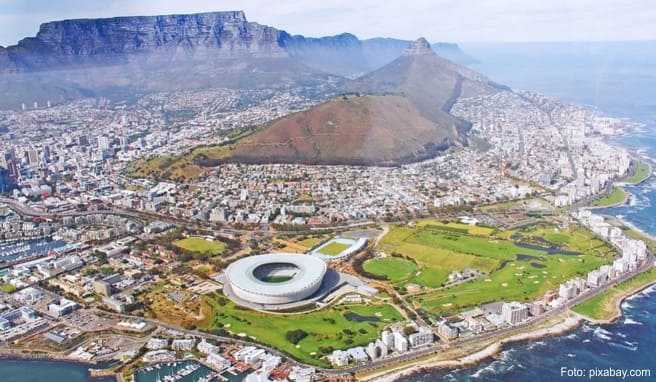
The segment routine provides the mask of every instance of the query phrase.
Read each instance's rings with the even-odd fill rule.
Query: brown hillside
[[[347,92],[364,96],[341,97],[314,107],[306,111],[282,118],[258,133],[237,144],[230,160],[248,163],[360,164],[388,166],[427,159],[457,143],[466,143],[466,134],[472,125],[449,114],[451,108],[458,98],[490,93],[504,90],[477,73],[437,56],[425,39],[419,39],[407,48],[399,58],[381,68],[350,82],[346,87]]]
[[[404,97],[396,95],[380,96],[340,97],[303,112],[297,113],[277,121],[262,131],[240,142],[232,154],[232,160],[247,163],[294,163],[317,164],[390,165],[421,160],[434,156],[437,152],[450,146],[457,138],[456,125],[440,126],[421,115],[416,106]]]

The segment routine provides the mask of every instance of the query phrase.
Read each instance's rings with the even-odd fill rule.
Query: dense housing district
[[[650,172],[648,161],[606,141],[635,125],[533,93],[502,92],[457,100],[450,113],[472,123],[468,145],[458,145],[431,160],[394,167],[218,164],[210,167],[188,162],[161,174],[156,171],[191,151],[222,147],[258,125],[320,102],[322,98],[302,88],[280,93],[215,90],[148,95],[129,105],[96,99],[61,105],[24,105],[23,110],[0,112],[0,124],[6,131],[0,145],[0,289],[0,343],[3,354],[57,358],[90,363],[96,375],[111,374],[128,381],[142,374],[161,381],[222,380],[236,374],[250,381],[367,380],[423,362],[455,360],[487,348],[492,343],[587,318],[600,320],[590,298],[603,299],[609,289],[643,276],[644,284],[654,281],[652,239],[586,206],[613,192],[618,181],[643,181]]]

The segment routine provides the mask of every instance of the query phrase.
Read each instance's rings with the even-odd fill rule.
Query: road
[[[4,203],[18,214],[24,217],[38,218],[58,220],[67,217],[73,217],[102,214],[103,215],[114,215],[132,218],[141,221],[161,221],[173,224],[180,225],[201,230],[207,230],[207,227],[200,222],[187,219],[177,218],[172,216],[131,209],[124,209],[114,208],[98,210],[80,211],[73,211],[57,213],[52,213],[34,209],[27,206],[14,199],[4,197],[0,197],[0,203]],[[343,230],[364,227],[377,223],[371,220],[354,223],[322,227],[311,227],[305,230],[291,231],[285,231],[279,230],[274,232],[280,234],[302,234],[325,230]],[[236,234],[241,234],[259,232],[271,235],[272,231],[268,225],[261,225],[246,229],[241,229],[225,227],[220,227],[219,230],[227,233]]]
[[[336,375],[373,370],[391,363],[404,362],[440,352],[451,347],[474,343],[496,337],[500,338],[508,334],[547,320],[560,314],[564,313],[577,304],[605,290],[653,267],[654,259],[651,254],[649,260],[641,268],[610,283],[594,289],[587,291],[571,300],[561,307],[553,309],[538,317],[519,325],[486,333],[470,338],[446,342],[438,342],[431,346],[415,351],[378,360],[365,364],[342,369],[315,368],[319,371],[328,375]],[[67,216],[81,216],[93,214],[111,214],[132,217],[137,219],[166,221],[176,224],[184,224],[199,227],[199,223],[141,211],[115,209],[94,211],[79,211],[56,214],[52,214],[30,208],[12,199],[0,197],[0,203],[4,203],[22,216],[49,218],[61,218]],[[156,320],[135,316],[107,312],[98,310],[104,314],[125,319],[137,319],[146,321],[154,325],[199,337],[211,339],[221,342],[227,342],[245,345],[255,345],[265,349],[271,353],[288,359],[292,364],[299,366],[309,366],[296,361],[288,355],[278,350],[259,343],[211,334],[195,330],[188,330]],[[373,221],[369,221],[320,229],[329,229],[350,228],[373,224]],[[251,229],[244,229],[222,228],[224,232],[239,233],[249,233],[255,231]],[[393,292],[403,303],[407,304],[401,296]],[[413,308],[405,306],[414,312]],[[418,320],[423,321],[419,315]],[[270,230],[267,226],[266,231]]]

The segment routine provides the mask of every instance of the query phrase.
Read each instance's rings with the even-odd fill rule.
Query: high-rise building
[[[109,149],[111,145],[111,141],[108,137],[104,136],[99,136],[98,139],[98,145],[99,149],[104,150],[109,150]]]
[[[9,151],[4,153],[4,166],[9,172],[9,176],[14,180],[18,180],[19,176],[18,162],[16,158],[15,150],[13,148]]]
[[[44,163],[48,163],[50,162],[51,150],[49,145],[44,145],[42,155],[43,161]]]
[[[408,351],[409,346],[407,338],[400,332],[394,332],[394,350],[399,353],[403,353]]]
[[[433,332],[429,328],[425,327],[420,327],[417,332],[409,335],[408,340],[412,348],[424,346],[433,343],[434,337]]]
[[[508,303],[504,303],[502,306],[502,316],[505,321],[511,325],[515,325],[520,323],[528,319],[529,310],[527,306],[518,302],[512,302]]]
[[[40,160],[38,153],[38,151],[34,148],[30,148],[27,152],[27,156],[28,162],[30,166],[36,166],[39,164]]]
[[[4,167],[0,167],[0,193],[5,193],[11,191],[15,186],[14,180],[10,175],[9,171],[5,168]]]

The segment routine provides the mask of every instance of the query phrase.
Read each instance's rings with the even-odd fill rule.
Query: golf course
[[[615,251],[582,227],[575,225],[560,227],[547,223],[539,224],[508,231],[501,231],[490,228],[446,223],[433,220],[410,225],[394,225],[375,249],[386,255],[367,260],[364,264],[365,271],[384,277],[398,290],[412,283],[423,287],[422,292],[407,297],[415,306],[436,317],[450,315],[485,303],[497,301],[530,301],[555,288],[561,283],[612,261]],[[475,268],[483,275],[467,282],[444,288],[451,272]]]
[[[205,297],[204,306],[206,320],[200,328],[210,332],[224,330],[233,335],[250,338],[288,353],[301,362],[323,367],[330,366],[323,357],[336,349],[343,349],[367,344],[378,337],[385,326],[402,320],[402,316],[393,306],[385,304],[341,305],[303,314],[269,314],[242,308],[220,295]]]

